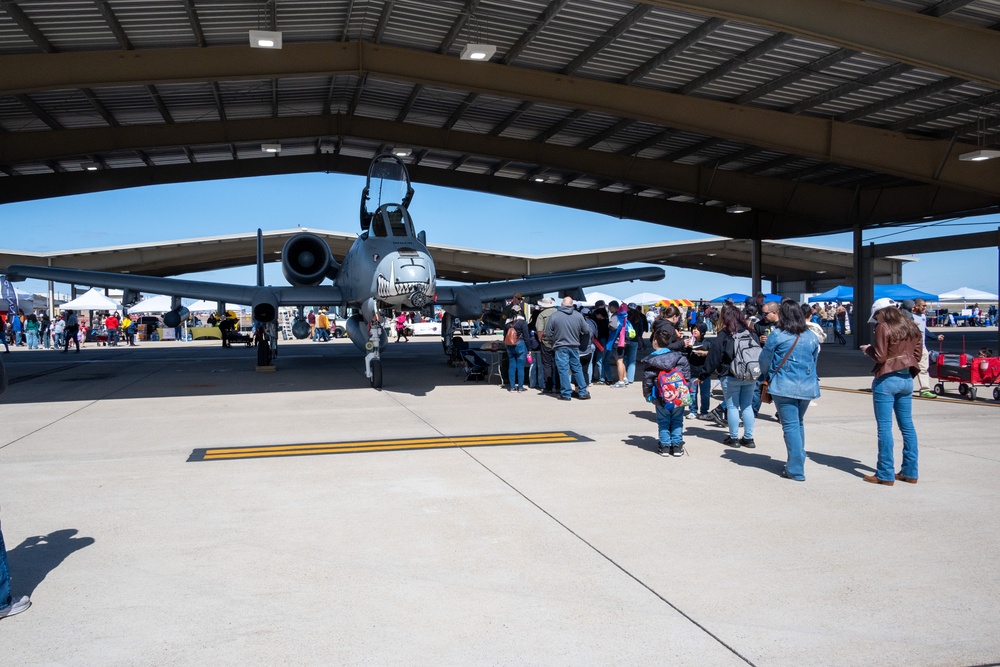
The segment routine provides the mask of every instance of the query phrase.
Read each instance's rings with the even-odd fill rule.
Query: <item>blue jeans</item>
[[[627,342],[625,349],[624,360],[626,371],[626,379],[629,383],[634,381],[636,362],[638,347],[638,342],[635,340]]]
[[[586,381],[583,375],[579,352],[577,348],[571,346],[555,347],[555,365],[559,375],[560,394],[567,399],[572,397],[571,376],[578,388],[578,392],[581,397],[588,395]]]
[[[2,534],[0,530],[0,608],[8,606],[12,603],[10,591],[10,580],[7,554]]]
[[[754,429],[754,415],[752,407],[752,401],[756,380],[741,380],[734,377],[728,377],[724,387],[724,399],[727,411],[727,416],[730,438],[739,438],[739,422],[742,415],[744,430],[744,438],[752,440]]]
[[[683,443],[684,410],[682,406],[671,406],[667,407],[656,405],[655,409],[658,428],[658,435],[660,446],[675,446]]]
[[[518,340],[517,344],[512,346],[506,346],[509,358],[508,374],[509,382],[509,388],[514,389],[523,389],[524,385],[525,366],[527,354],[527,348],[524,340]]]
[[[700,414],[706,414],[710,411],[711,389],[711,376],[704,381],[699,383],[697,387],[692,387],[692,402],[690,409],[692,414],[699,414],[699,396],[701,408]]]
[[[914,479],[918,478],[918,443],[917,436],[912,420],[912,403],[913,381],[908,370],[903,370],[887,374],[875,379],[872,384],[873,404],[877,424],[878,442],[878,457],[876,473],[877,478],[884,481],[891,481],[895,478],[892,418],[894,413],[903,439],[903,457],[900,474]]]
[[[790,398],[773,395],[773,401],[781,422],[787,453],[787,462],[785,468],[788,476],[797,480],[804,480],[805,443],[804,416],[811,400]]]

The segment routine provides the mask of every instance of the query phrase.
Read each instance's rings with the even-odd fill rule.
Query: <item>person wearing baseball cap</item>
[[[892,486],[895,480],[916,484],[918,480],[918,439],[912,419],[913,378],[918,374],[923,345],[921,333],[913,319],[898,308],[892,299],[880,298],[874,302],[868,323],[876,323],[873,345],[861,345],[861,350],[874,361],[872,391],[874,409],[877,425],[878,455],[875,475],[863,476],[864,481],[878,485]],[[897,474],[894,467],[893,414],[903,438],[902,466]]]

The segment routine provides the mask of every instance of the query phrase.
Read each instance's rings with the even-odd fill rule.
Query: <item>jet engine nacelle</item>
[[[252,310],[253,318],[256,322],[263,323],[268,323],[274,321],[277,316],[278,304],[277,297],[273,294],[265,293],[255,298],[252,304]]]
[[[315,234],[303,232],[288,239],[282,248],[282,271],[285,278],[290,284],[297,286],[314,286],[319,284],[326,278],[335,279],[340,266],[333,258],[329,247],[325,240]]]
[[[302,317],[296,317],[292,325],[291,329],[293,337],[300,340],[307,338],[309,335],[310,327],[308,321]]]
[[[178,326],[189,317],[189,310],[182,306],[167,312],[163,316],[163,320],[165,328],[173,328]]]

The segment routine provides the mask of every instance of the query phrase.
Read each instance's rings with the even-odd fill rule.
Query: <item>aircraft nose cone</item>
[[[429,277],[428,268],[422,263],[401,263],[396,265],[394,272],[395,278],[397,283],[414,283],[427,282]]]

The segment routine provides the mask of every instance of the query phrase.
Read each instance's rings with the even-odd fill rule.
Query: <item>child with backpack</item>
[[[684,353],[667,349],[672,335],[661,327],[653,336],[652,341],[654,352],[641,361],[644,365],[643,394],[647,401],[654,404],[658,428],[660,456],[681,456],[685,453],[683,437],[684,415],[685,407],[691,404],[690,384],[691,374],[689,363]]]

